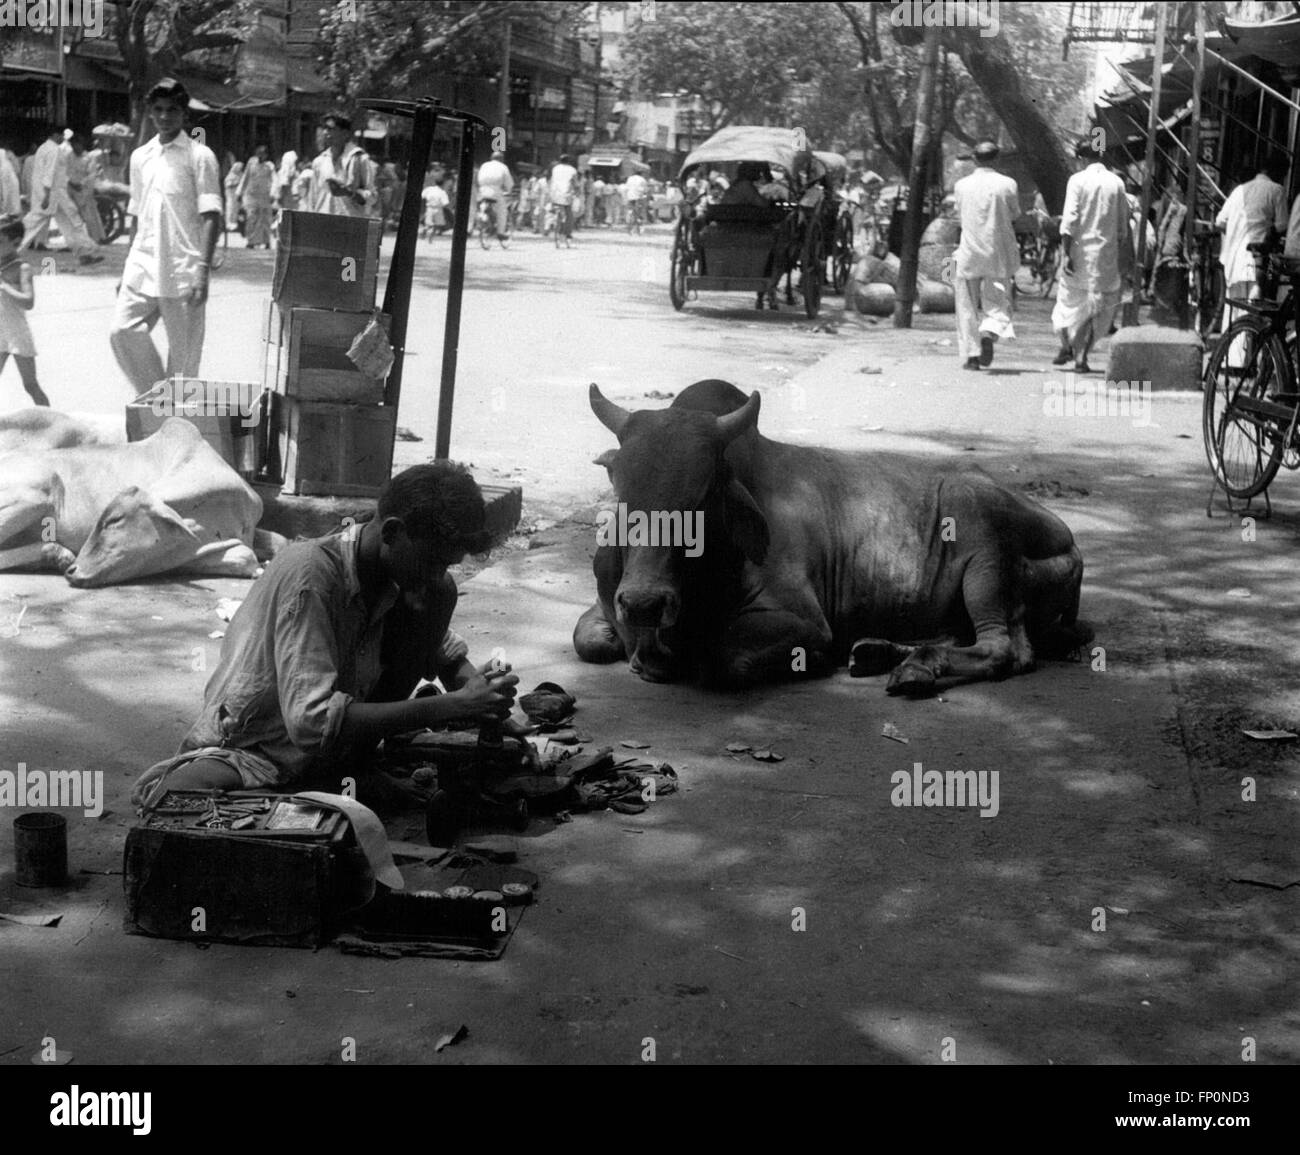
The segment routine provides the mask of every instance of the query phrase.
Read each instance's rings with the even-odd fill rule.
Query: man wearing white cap
[[[995,342],[1001,338],[1014,339],[1011,289],[1020,258],[1013,223],[1020,211],[1017,182],[992,168],[1000,150],[994,141],[981,141],[974,150],[975,171],[955,183],[954,192],[955,205],[962,229],[953,268],[958,353],[965,369],[977,370],[992,363]]]

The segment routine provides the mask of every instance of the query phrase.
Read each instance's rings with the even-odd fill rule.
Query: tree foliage
[[[572,35],[589,5],[583,3],[480,0],[336,0],[322,18],[319,57],[320,71],[339,97],[350,100],[358,96],[408,96],[419,88],[422,77],[453,72],[474,75],[494,74],[499,68],[504,21],[548,27]]]
[[[256,15],[256,0],[128,0],[113,7],[115,22],[112,32],[128,73],[128,84],[133,117],[142,124],[144,97],[155,81],[184,69],[201,69],[219,55],[228,68],[234,50],[242,43]]]

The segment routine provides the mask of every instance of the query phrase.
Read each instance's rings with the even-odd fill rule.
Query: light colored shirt
[[[66,157],[60,144],[47,139],[38,148],[33,161],[31,176],[31,189],[32,207],[39,208],[46,191],[55,194],[66,191],[67,179],[67,166]]]
[[[624,191],[626,199],[629,203],[645,199],[648,191],[648,183],[643,175],[634,173],[627,178]]]
[[[1062,235],[1073,238],[1072,256],[1078,281],[1091,293],[1118,292],[1122,286],[1121,272],[1131,264],[1132,250],[1128,200],[1122,179],[1098,162],[1093,162],[1082,171],[1071,176],[1068,181],[1060,230]]]
[[[362,524],[353,524],[344,533],[288,545],[269,564],[227,626],[218,664],[205,687],[202,713],[181,742],[180,752],[214,746],[240,749],[275,768],[275,781],[290,783],[343,751],[339,738],[348,704],[366,700],[380,679],[383,621],[401,594],[392,584],[368,612],[357,571]],[[457,667],[469,652],[463,639],[448,629],[435,659],[440,669]]]
[[[549,197],[552,204],[557,205],[567,205],[571,204],[575,184],[578,176],[577,171],[572,165],[558,164],[552,170],[549,186]]]
[[[313,182],[311,211],[358,217],[371,216],[378,199],[371,162],[363,149],[353,142],[347,142],[336,163],[332,150],[326,147],[312,162]],[[342,196],[333,196],[327,182],[331,178],[346,186],[350,191],[360,193],[363,203],[356,204],[349,193]]]
[[[4,149],[0,149],[0,214],[9,214],[22,215],[21,198],[20,167],[14,154]]]
[[[955,183],[954,192],[957,215],[961,225],[961,239],[954,255],[953,275],[963,279],[993,278],[1004,279],[1013,277],[1019,265],[1019,251],[1014,229],[1014,221],[1020,214],[1017,182],[989,167],[981,166]]]
[[[1284,256],[1289,257],[1300,257],[1300,194],[1293,203],[1286,233]]]
[[[195,284],[199,264],[203,259],[201,214],[222,212],[223,205],[218,162],[211,149],[182,132],[165,146],[157,135],[132,153],[130,163],[130,200],[126,211],[136,217],[136,234],[125,264],[122,284],[142,295],[160,298],[183,297]]]
[[[490,160],[480,167],[477,177],[477,182],[479,199],[505,199],[514,187],[514,180],[507,166],[502,162]]]
[[[1261,172],[1252,179],[1237,186],[1227,198],[1214,223],[1225,231],[1219,254],[1227,285],[1255,280],[1255,256],[1246,248],[1250,244],[1264,241],[1271,225],[1280,232],[1289,229],[1284,189]]]
[[[270,160],[260,161],[256,158],[251,158],[246,166],[237,191],[245,208],[266,208],[272,204],[274,187],[277,176],[276,167]]]

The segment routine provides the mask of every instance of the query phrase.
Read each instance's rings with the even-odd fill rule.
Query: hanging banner
[[[285,98],[287,79],[287,60],[283,18],[262,11],[248,37],[240,47],[236,57],[236,84],[241,95],[252,101],[281,105]]]
[[[63,27],[48,25],[44,27],[5,27],[0,39],[0,65],[6,68],[59,76],[63,75]]]

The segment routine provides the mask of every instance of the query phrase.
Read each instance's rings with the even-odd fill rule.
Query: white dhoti
[[[994,340],[1015,338],[1012,316],[1011,280],[987,277],[976,278],[953,277],[957,331],[958,356],[963,362],[979,355],[981,336],[991,336]]]
[[[1077,362],[1083,358],[1094,340],[1107,336],[1121,302],[1121,288],[1102,292],[1077,275],[1070,275],[1063,271],[1058,283],[1056,304],[1053,309],[1051,323],[1054,330],[1064,330]]]
[[[1245,280],[1226,284],[1225,301],[1235,299],[1258,300],[1262,295],[1261,287],[1257,279]],[[1237,337],[1228,351],[1227,363],[1230,368],[1240,368],[1244,366],[1248,354],[1245,340],[1241,337]],[[1227,304],[1225,313],[1224,332],[1236,320],[1250,315],[1247,311]]]

